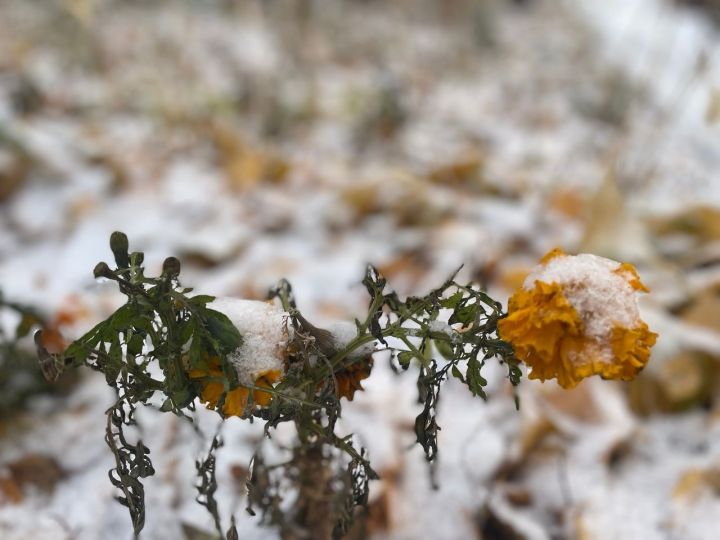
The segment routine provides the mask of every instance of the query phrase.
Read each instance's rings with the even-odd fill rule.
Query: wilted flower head
[[[636,291],[649,291],[640,281],[636,270],[632,265],[589,254],[570,256],[557,249],[547,254],[526,279],[522,287],[511,296],[508,306],[508,316],[499,322],[498,329],[501,338],[511,343],[517,357],[531,367],[530,378],[543,380],[555,378],[562,387],[571,388],[577,385],[581,379],[596,374],[608,379],[630,380],[645,366],[657,337],[640,318],[637,304]]]
[[[228,382],[222,370],[220,359],[216,357],[206,359],[203,367],[190,370],[190,377],[199,381],[201,385],[200,399],[211,409],[217,409],[222,394],[227,391],[222,408],[224,416],[243,416],[251,394],[253,403],[262,406],[268,405],[272,397],[271,393],[258,389],[251,390],[247,387],[270,388],[284,376],[292,348],[293,330],[289,322],[290,314],[270,302],[225,298],[219,298],[208,306],[225,314],[242,335],[242,343],[227,359],[235,369],[240,386],[228,391]],[[351,352],[334,373],[337,395],[352,400],[355,392],[362,389],[361,381],[369,376],[372,366],[372,353],[375,347],[371,342]],[[319,352],[330,356],[347,346],[357,335],[357,329],[354,323],[339,322],[332,325],[326,330],[316,328],[303,319],[304,324],[316,340]]]
[[[276,305],[267,302],[227,298],[220,298],[212,302],[209,306],[227,316],[242,336],[242,344],[227,358],[235,369],[240,386],[228,392],[223,405],[223,412],[226,416],[235,415],[239,416],[244,413],[250,394],[247,386],[268,387],[282,378],[285,371],[290,330],[287,319],[289,315]],[[216,358],[207,359],[207,369],[192,369],[189,377],[202,380],[201,398],[209,408],[216,408],[225,386],[220,360]],[[258,390],[253,390],[253,402],[263,406],[269,403],[272,394]]]
[[[373,360],[372,355],[376,346],[373,341],[352,351],[347,357],[348,362],[334,373],[338,398],[344,397],[350,401],[353,400],[355,392],[363,389],[361,381],[369,377],[373,366]],[[334,348],[338,350],[343,349],[349,345],[351,341],[357,337],[357,329],[355,324],[345,321],[338,321],[330,325],[328,330],[332,336]]]

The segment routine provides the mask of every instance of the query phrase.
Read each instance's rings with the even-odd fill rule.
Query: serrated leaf
[[[482,376],[480,372],[481,370],[481,363],[475,358],[470,358],[467,363],[466,378],[466,384],[474,396],[478,396],[487,400],[487,396],[483,387],[487,385],[487,381]]]
[[[456,365],[452,365],[451,371],[452,375],[464,383],[465,381],[464,377]]]
[[[435,347],[442,357],[446,359],[446,360],[450,360],[454,359],[454,350],[452,346],[446,341],[439,339],[434,341]]]
[[[469,304],[456,308],[450,317],[448,323],[451,324],[459,323],[464,326],[468,326],[476,320],[478,308],[478,304]]]
[[[226,354],[235,350],[242,344],[242,337],[238,330],[226,315],[220,312],[210,309],[205,309],[205,325],[208,331],[212,336],[220,345],[222,349],[220,352]]]
[[[130,323],[136,313],[132,305],[126,304],[118,309],[110,319],[110,327],[114,333],[126,330],[130,325]]]
[[[459,304],[462,299],[463,295],[462,291],[458,291],[447,298],[442,300],[440,303],[442,307],[450,309],[455,309]]]
[[[198,305],[205,305],[214,301],[216,297],[209,295],[197,295],[189,298],[189,302]]]

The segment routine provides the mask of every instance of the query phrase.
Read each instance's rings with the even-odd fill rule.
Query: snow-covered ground
[[[707,290],[720,282],[720,34],[702,14],[657,0],[580,2],[554,0],[506,1],[288,3],[64,1],[4,1],[0,14],[0,286],[7,297],[33,303],[51,315],[69,308],[77,320],[63,330],[75,335],[117,307],[123,298],[91,276],[94,264],[111,256],[106,243],[112,230],[124,230],[154,273],[171,253],[183,261],[183,282],[205,293],[259,299],[282,277],[291,280],[301,311],[318,325],[362,315],[367,300],[360,282],[366,262],[377,264],[401,294],[424,293],[464,263],[461,278],[484,281],[503,302],[523,273],[550,247],[595,253],[635,263],[652,292],[641,305],[643,316],[661,336],[647,371],[631,386],[592,379],[569,393],[549,383],[523,382],[519,413],[500,372],[492,373],[487,404],[451,380],[440,404],[439,490],[432,490],[421,450],[411,446],[415,388],[412,377],[396,377],[379,357],[362,393],[344,409],[343,430],[358,432],[383,480],[373,484],[374,538],[448,538],[715,539],[720,528],[720,365],[720,303]],[[83,540],[131,538],[131,525],[106,476],[112,460],[103,443],[104,411],[113,398],[101,378],[89,374],[70,396],[36,398],[28,409],[0,422],[0,468],[30,455],[50,456],[64,471],[51,493],[26,484],[20,502],[0,498],[0,539],[69,538]],[[158,473],[148,481],[146,539],[194,538],[186,526],[212,531],[210,518],[194,500],[194,460],[205,451],[218,419],[207,411],[197,413],[204,439],[176,417],[145,411],[139,418]],[[262,428],[235,420],[227,422],[218,464],[223,515],[235,512],[242,538],[274,538],[276,534],[245,513],[242,477]]]

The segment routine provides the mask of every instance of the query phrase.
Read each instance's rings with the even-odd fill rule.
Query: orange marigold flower
[[[240,386],[227,392],[224,400],[222,412],[224,416],[243,416],[252,391],[253,403],[260,406],[267,406],[271,399],[271,393],[247,388],[252,386],[270,388],[283,377],[288,353],[288,343],[291,338],[291,329],[287,323],[288,314],[273,303],[229,298],[218,298],[211,303],[210,307],[225,314],[241,334],[242,340],[241,345],[227,357],[228,362],[235,370]],[[226,387],[227,382],[221,368],[221,362],[216,356],[205,360],[205,366],[196,366],[188,372],[190,377],[199,381],[201,385],[200,398],[209,409],[216,409]]]
[[[508,316],[498,322],[499,335],[502,339],[511,343],[517,357],[531,367],[530,378],[544,380],[555,378],[563,388],[574,388],[585,376],[598,375],[607,379],[631,380],[647,363],[657,337],[640,318],[635,292],[649,290],[641,283],[635,268],[631,265],[588,254],[571,256],[556,248],[544,256],[540,263],[526,279],[522,288],[514,293],[508,302]]]
[[[364,390],[361,381],[370,377],[373,365],[372,354],[375,348],[375,342],[369,342],[351,352],[348,356],[344,365],[335,370],[334,375],[336,387],[336,391],[338,398],[344,397],[350,401],[354,399],[355,392]],[[331,354],[348,346],[357,336],[357,328],[355,324],[345,321],[336,321],[330,325],[328,330],[332,343],[330,347]]]
[[[213,410],[217,408],[219,400],[225,390],[224,377],[219,358],[213,357],[205,361],[208,369],[194,369],[189,371],[190,378],[197,379],[201,382],[201,388],[200,399],[205,403],[207,408]],[[271,393],[240,386],[226,393],[222,411],[224,416],[242,416],[247,408],[250,393],[252,391],[253,403],[262,406],[268,406],[272,397]],[[279,370],[268,370],[261,373],[254,382],[253,386],[271,388],[273,384],[281,379],[283,373]]]

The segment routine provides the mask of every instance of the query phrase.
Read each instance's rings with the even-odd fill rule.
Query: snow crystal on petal
[[[525,279],[524,286],[526,290],[532,289],[536,281],[560,284],[565,296],[581,317],[586,335],[602,339],[608,338],[614,326],[632,328],[638,325],[640,318],[635,291],[621,273],[615,272],[620,266],[619,262],[591,254],[581,254],[574,256],[565,255],[553,258],[544,265],[538,267]]]

